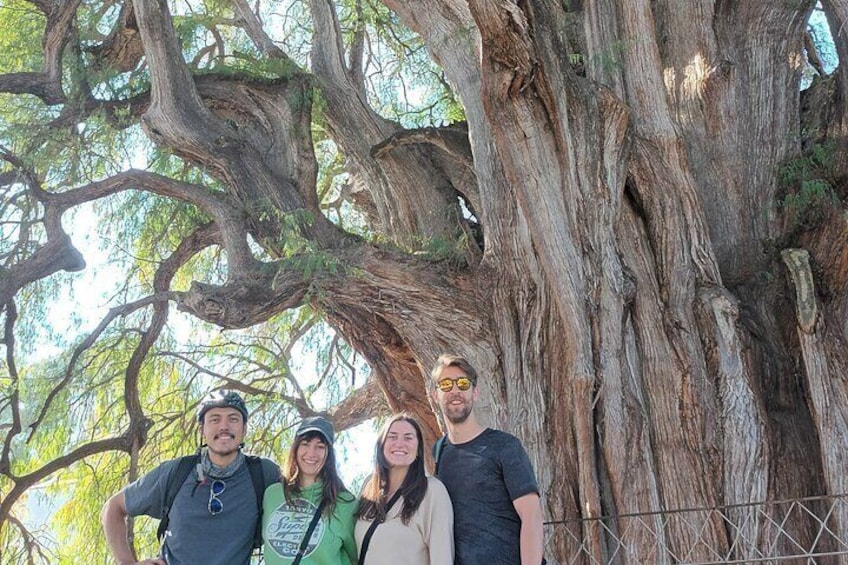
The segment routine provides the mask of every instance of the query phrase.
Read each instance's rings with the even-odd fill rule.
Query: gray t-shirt
[[[163,555],[169,565],[188,565],[201,563],[205,565],[249,565],[252,550],[254,534],[259,514],[255,492],[246,462],[230,477],[223,479],[225,488],[217,497],[223,504],[222,512],[213,515],[209,510],[210,495],[212,480],[208,478],[202,483],[198,483],[196,473],[192,471],[179,490],[169,513],[169,525],[164,538]],[[164,463],[124,488],[127,511],[130,516],[147,515],[161,520],[166,491],[168,474],[180,461],[176,459]],[[279,469],[275,462],[262,458],[262,467],[266,487],[279,480]]]
[[[461,444],[452,444],[446,441],[440,457],[438,478],[445,484],[453,504],[456,565],[514,565],[520,562],[520,535],[521,521],[512,502],[528,493],[538,493],[538,487],[529,457],[518,439],[510,434],[495,429],[487,429],[471,441]]]

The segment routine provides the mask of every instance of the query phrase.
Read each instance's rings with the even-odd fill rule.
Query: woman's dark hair
[[[393,424],[400,421],[407,422],[414,428],[418,442],[416,458],[412,463],[399,490],[403,498],[403,507],[400,515],[402,522],[406,525],[417,510],[423,499],[427,489],[427,480],[424,463],[424,444],[422,431],[418,422],[410,415],[406,413],[401,413],[393,416],[387,421],[375,445],[374,467],[371,476],[363,488],[356,514],[357,518],[373,521],[383,521],[386,516],[386,505],[388,500],[389,476],[389,466],[384,454],[384,448],[388,434]]]
[[[301,492],[300,481],[300,470],[297,463],[297,454],[298,446],[303,442],[310,442],[314,437],[322,441],[327,447],[327,455],[323,466],[317,478],[323,482],[322,497],[326,502],[323,512],[325,516],[330,516],[334,509],[339,495],[347,491],[337,472],[335,455],[333,445],[328,443],[322,434],[318,431],[310,431],[300,436],[295,437],[289,451],[286,462],[281,471],[281,481],[286,501],[291,504],[295,496]]]

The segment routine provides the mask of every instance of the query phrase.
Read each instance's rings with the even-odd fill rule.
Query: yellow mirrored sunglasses
[[[454,387],[454,385],[461,391],[466,391],[470,389],[473,384],[469,378],[465,377],[461,377],[456,379],[444,378],[437,382],[437,386],[441,391],[446,393],[451,391]]]

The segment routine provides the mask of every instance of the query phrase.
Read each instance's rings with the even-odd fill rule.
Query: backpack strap
[[[374,519],[363,537],[359,555],[358,565],[364,565],[365,561],[365,557],[371,540],[377,527],[388,518],[388,513],[389,511],[401,496],[401,490],[400,487],[387,502],[385,508],[386,515],[383,520]]]
[[[447,435],[445,434],[437,440],[433,447],[434,469],[434,476],[438,476],[439,468],[440,458],[445,446]]]
[[[294,560],[293,560],[291,565],[299,565],[307,549],[313,533],[320,518],[322,512],[327,502],[327,499],[322,497],[321,501],[314,513],[307,530],[302,540]]]
[[[157,539],[161,542],[164,537],[166,531],[169,523],[169,513],[179,490],[199,461],[199,454],[184,456],[180,458],[178,464],[173,467],[169,473],[166,484],[166,494],[161,513],[161,517],[157,531]]]
[[[169,523],[169,512],[179,490],[199,461],[199,454],[180,457],[178,464],[169,473],[166,485],[166,495],[162,509],[162,516],[157,531],[157,539],[163,539]],[[254,548],[262,548],[262,502],[265,486],[264,474],[260,457],[248,455],[246,461],[255,493],[259,517],[254,533],[253,544]]]
[[[259,514],[257,523],[254,534],[253,547],[256,549],[261,548],[263,543],[262,536],[262,522],[263,504],[262,504],[265,487],[265,482],[261,459],[259,456],[246,455],[246,461],[253,485],[256,497],[256,501]]]

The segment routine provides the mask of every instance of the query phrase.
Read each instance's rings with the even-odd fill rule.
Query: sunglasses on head
[[[208,507],[209,511],[213,516],[223,511],[223,503],[219,497],[224,491],[227,485],[221,480],[215,480],[211,483]]]
[[[454,384],[461,391],[467,391],[472,387],[473,383],[468,377],[461,377],[456,379],[444,378],[440,380],[436,383],[438,388],[443,392],[447,393],[454,389]]]

